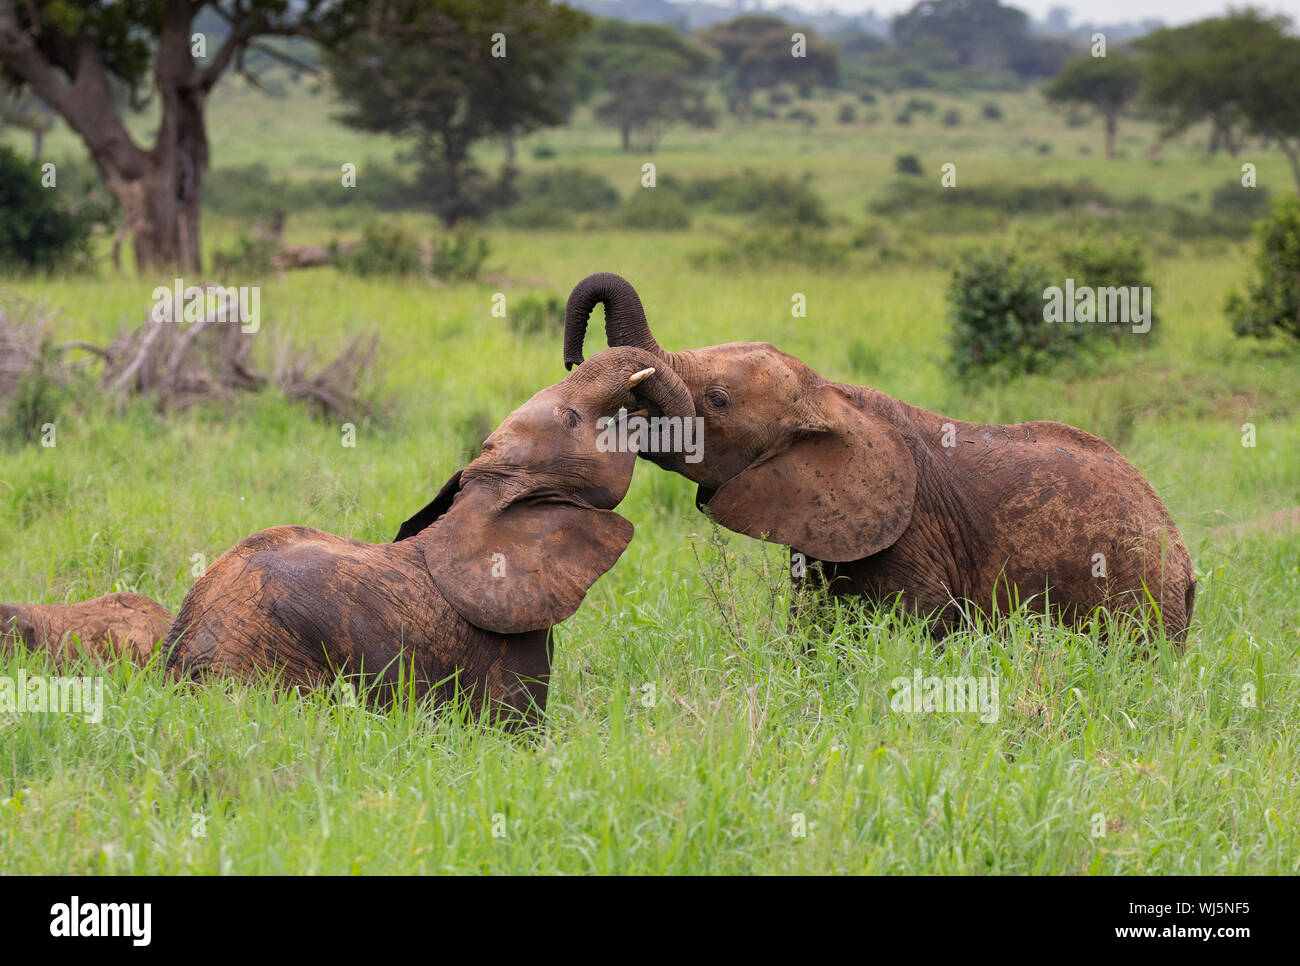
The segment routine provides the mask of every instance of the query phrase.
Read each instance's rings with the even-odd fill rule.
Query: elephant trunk
[[[583,361],[583,345],[587,324],[591,313],[598,302],[605,303],[605,322],[608,346],[631,346],[646,351],[662,361],[667,361],[665,354],[651,333],[640,299],[635,289],[627,280],[613,273],[603,272],[590,275],[575,286],[566,304],[564,348],[565,367],[571,369]]]
[[[616,406],[631,391],[639,398],[654,404],[664,416],[686,419],[694,416],[695,412],[690,393],[680,376],[669,365],[665,365],[662,351],[658,356],[644,349],[628,346],[608,349],[594,357],[588,365],[582,366],[567,378],[577,383],[591,381],[600,387],[601,395],[610,401],[611,407]],[[647,375],[646,370],[655,370]]]

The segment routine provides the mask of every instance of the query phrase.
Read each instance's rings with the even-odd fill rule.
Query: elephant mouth
[[[697,489],[695,501],[698,510],[702,512],[706,511],[709,504],[716,494],[716,490],[701,485]]]

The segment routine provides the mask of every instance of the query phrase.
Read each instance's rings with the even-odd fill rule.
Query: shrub
[[[810,127],[816,124],[817,120],[814,114],[808,110],[803,108],[797,108],[787,112],[786,119],[788,120],[802,123],[806,127]]]
[[[444,239],[434,245],[431,260],[431,270],[436,277],[445,281],[476,281],[491,251],[488,240],[469,229],[459,229],[449,238]]]
[[[1216,214],[1232,217],[1248,218],[1253,220],[1267,215],[1271,207],[1269,190],[1264,187],[1246,188],[1236,179],[1230,178],[1212,192],[1210,203],[1211,211]]]
[[[895,123],[901,125],[910,125],[912,122],[911,115],[905,111],[895,116]]]
[[[42,187],[38,165],[21,160],[11,149],[0,147],[0,265],[16,265],[28,268],[55,268],[68,265],[87,255],[93,220],[87,215],[74,212],[63,206],[59,190]]]
[[[670,190],[656,188],[639,190],[621,204],[615,215],[615,223],[622,228],[646,230],[684,230],[689,228],[691,223],[690,212],[679,194]]]
[[[787,175],[766,176],[747,168],[740,176],[730,175],[714,178],[699,178],[688,183],[682,190],[685,201],[692,206],[707,206],[720,213],[749,215],[757,222],[767,224],[823,227],[829,224],[829,217],[820,197],[811,186],[811,175],[807,173],[797,180]]]
[[[839,123],[844,124],[854,124],[857,120],[857,109],[850,103],[845,103],[840,106],[837,117]]]
[[[791,95],[786,91],[779,89],[775,89],[769,93],[768,101],[771,106],[784,106],[790,104],[792,100]]]
[[[524,296],[507,315],[511,329],[521,335],[534,335],[546,333],[559,333],[563,331],[565,318],[565,303],[558,295]]]
[[[12,393],[0,402],[0,441],[16,445],[39,442],[46,423],[57,423],[57,418],[68,400],[68,391],[61,377],[58,365],[59,355],[52,339],[47,334],[39,343],[37,360],[19,377]]]
[[[1271,215],[1257,223],[1255,230],[1257,247],[1255,261],[1255,278],[1247,283],[1245,294],[1234,291],[1227,298],[1225,310],[1236,335],[1268,338],[1279,330],[1294,339],[1300,339],[1300,198],[1290,194],[1275,203]]]
[[[559,207],[550,201],[542,198],[536,198],[515,205],[501,212],[499,216],[502,223],[510,227],[533,230],[544,229],[572,229],[575,220],[573,212]]]
[[[553,158],[557,156],[556,150],[551,146],[544,144],[534,146],[531,152],[533,158],[539,160],[544,160]]]
[[[965,254],[955,269],[947,296],[951,314],[953,359],[958,374],[966,379],[978,373],[994,373],[1004,377],[1018,373],[1039,371],[1069,351],[1069,344],[1082,336],[1082,328],[1045,323],[1043,292],[1051,285],[1047,271],[1038,264],[1026,261],[1002,249]]]
[[[521,204],[544,202],[555,208],[575,212],[607,211],[617,205],[620,199],[618,191],[609,180],[598,174],[576,167],[560,167],[553,170],[532,174],[523,180],[518,189],[518,197]]]
[[[875,93],[868,91],[863,91],[858,94],[858,98],[863,104],[872,105],[876,104],[878,99]]]
[[[896,157],[895,162],[895,169],[898,174],[909,175],[921,175],[923,171],[920,159],[914,154],[904,154]]]
[[[826,238],[822,233],[795,226],[781,231],[763,232],[752,232],[730,239],[719,249],[694,256],[692,261],[700,268],[758,268],[773,264],[788,264],[805,265],[820,269],[837,267],[845,261],[849,252],[849,246]]]
[[[929,115],[934,115],[936,108],[934,102],[918,97],[912,97],[905,104],[904,110],[910,113],[921,113]]]
[[[991,101],[985,103],[982,107],[981,112],[984,119],[994,121],[1003,119],[1004,115],[1002,110],[996,102]]]
[[[339,267],[344,271],[361,276],[398,276],[418,273],[421,269],[419,243],[413,235],[400,227],[372,221],[364,230],[360,245],[353,251],[338,258]]]
[[[212,258],[212,267],[215,274],[224,278],[237,277],[255,277],[267,275],[273,270],[273,257],[277,250],[277,244],[269,239],[242,236],[236,242],[233,247],[214,251]]]
[[[1076,286],[1085,285],[1096,289],[1122,287],[1130,289],[1152,287],[1145,257],[1138,242],[1132,239],[1105,239],[1091,237],[1061,248],[1060,261],[1066,276],[1074,278]],[[1115,341],[1130,345],[1138,344],[1126,338],[1132,331],[1125,325],[1106,325],[1097,327],[1098,331],[1108,334]],[[1152,300],[1152,329],[1148,336],[1155,332],[1156,315]]]
[[[941,122],[945,127],[953,127],[960,126],[962,122],[962,118],[960,112],[954,108],[944,113]]]

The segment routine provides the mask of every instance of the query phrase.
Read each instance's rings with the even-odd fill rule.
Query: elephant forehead
[[[756,395],[760,393],[791,393],[797,391],[810,371],[795,359],[765,343],[735,343],[699,350],[698,359],[703,363],[707,383],[724,385],[734,392],[752,391]]]

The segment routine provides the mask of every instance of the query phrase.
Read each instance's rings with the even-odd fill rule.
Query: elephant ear
[[[857,560],[883,550],[898,539],[911,521],[916,487],[916,469],[911,453],[898,429],[838,387],[828,383],[817,389],[813,405],[817,416],[792,439],[779,444],[710,495],[705,489],[696,501],[704,504],[717,522],[734,531],[780,543],[829,563]]]
[[[497,633],[519,633],[547,628],[573,615],[593,583],[614,565],[632,537],[634,526],[617,513],[577,504],[559,495],[529,496],[505,502],[488,486],[472,486],[462,490],[429,537],[424,549],[426,562],[436,584],[453,608],[470,623]]]
[[[432,501],[402,524],[393,542],[398,542],[416,535],[441,517],[451,506],[455,496],[460,489],[461,471],[457,471],[443,486]]]

